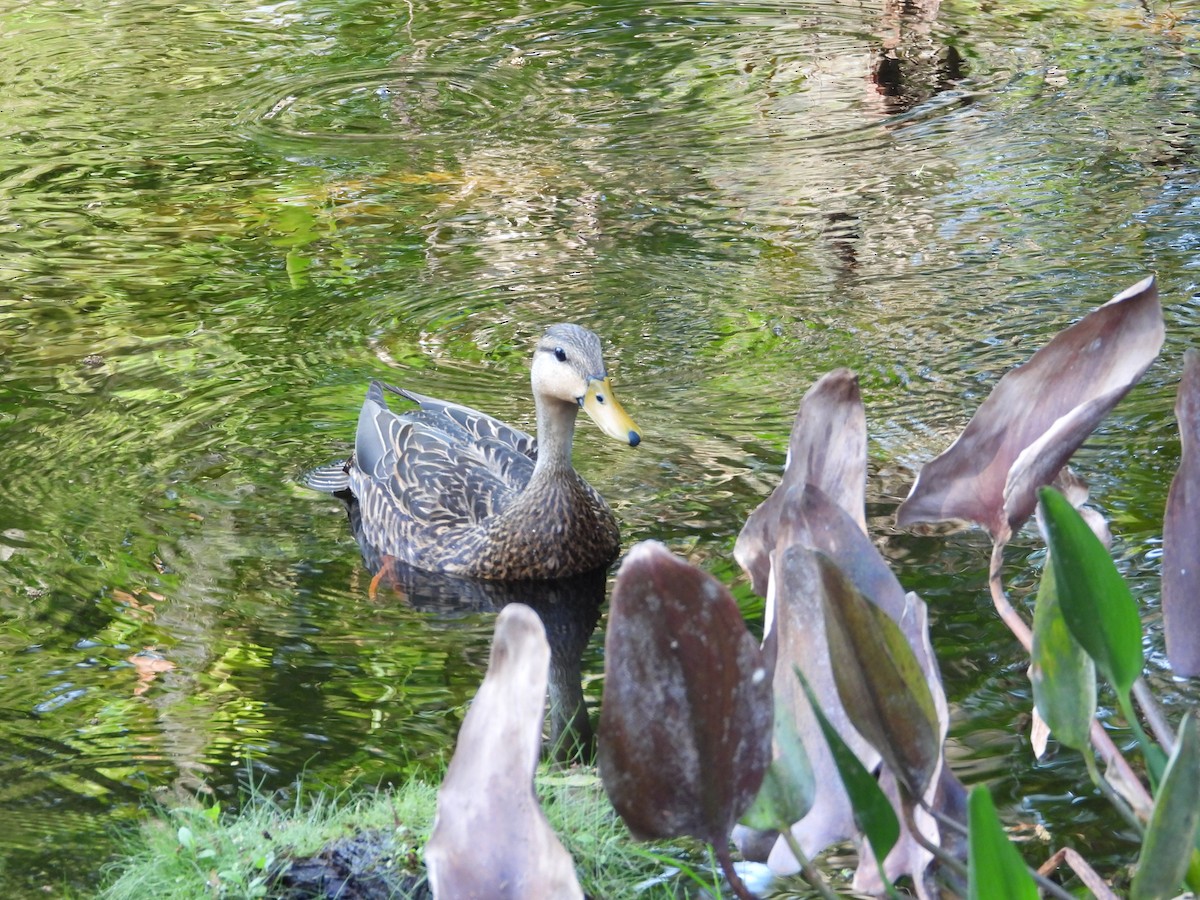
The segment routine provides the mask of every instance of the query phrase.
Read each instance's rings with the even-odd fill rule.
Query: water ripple
[[[1195,14],[1156,15],[1137,3],[1030,8],[871,2],[697,2],[352,4],[85,0],[76,4],[9,3],[0,37],[0,77],[10,87],[0,134],[0,448],[8,477],[0,480],[0,732],[13,752],[2,765],[5,868],[35,887],[90,877],[63,848],[97,847],[105,823],[135,814],[146,787],[236,792],[235,764],[248,756],[271,788],[297,778],[393,777],[442,755],[487,658],[488,618],[435,619],[398,602],[368,603],[368,581],[338,505],[299,488],[297,473],[347,453],[366,382],[376,376],[474,405],[531,428],[528,349],[546,322],[571,318],[599,331],[623,401],[647,433],[636,453],[581,425],[575,460],[617,509],[626,538],[661,538],[733,581],[729,548],[742,520],[776,483],[798,399],[823,371],[846,364],[860,373],[871,431],[871,522],[905,582],[930,598],[958,729],[986,736],[965,766],[990,777],[1013,769],[1012,705],[1023,703],[1024,665],[986,606],[986,544],[975,534],[942,541],[896,532],[890,518],[918,466],[949,443],[998,377],[1059,329],[1151,269],[1159,271],[1171,333],[1165,357],[1083,452],[1097,494],[1118,510],[1131,547],[1151,540],[1177,443],[1169,408],[1179,353],[1198,317]],[[598,693],[599,640],[587,651],[589,692]]]

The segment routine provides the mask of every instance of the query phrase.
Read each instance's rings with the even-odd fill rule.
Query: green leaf
[[[968,839],[968,900],[1038,900],[1038,890],[1019,853],[1007,837],[998,818],[988,789],[983,785],[978,785],[970,793],[968,803],[969,834]]]
[[[1200,822],[1200,740],[1195,719],[1188,713],[1181,723],[1174,751],[1167,765],[1157,792],[1131,889],[1131,900],[1148,900],[1176,896],[1184,880],[1195,848],[1197,827]]]
[[[818,553],[816,557],[822,581],[827,640],[837,692],[853,725],[881,756],[911,797],[922,797],[938,764],[941,742],[937,712],[926,676],[899,625],[862,594],[831,559]]]
[[[782,831],[805,816],[812,807],[815,792],[814,775],[810,761],[797,732],[795,720],[783,703],[781,695],[776,693],[773,730],[773,758],[765,774],[759,792],[740,821],[752,828]]]
[[[1096,709],[1096,689],[1095,666],[1090,656],[1074,638],[1063,617],[1055,585],[1054,560],[1052,555],[1047,561],[1041,580],[1034,616],[1030,674],[1036,707],[1053,734],[1064,745],[1083,752],[1089,745],[1089,732]]]
[[[811,688],[800,669],[792,666],[813,710],[827,743],[852,807],[855,824],[867,836],[882,872],[883,861],[897,842],[900,831],[899,822],[891,805],[874,776],[867,771],[857,756],[845,742],[823,713]]]
[[[1042,488],[1039,493],[1044,513],[1050,551],[1056,562],[1053,568],[1056,590],[1064,619],[1073,636],[1087,652],[1121,697],[1128,698],[1131,687],[1144,668],[1140,619],[1130,591],[1103,545],[1068,500],[1053,488]]]
[[[186,826],[179,826],[177,833],[177,838],[180,845],[185,849],[190,850],[194,848],[195,843],[192,830]]]

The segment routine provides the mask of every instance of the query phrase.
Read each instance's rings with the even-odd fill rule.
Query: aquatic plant
[[[1064,862],[1099,897],[1116,895],[1078,852],[1060,852],[1032,873],[1007,842],[984,786],[967,795],[943,759],[948,717],[921,599],[902,590],[865,532],[861,497],[865,474],[865,419],[853,374],[841,369],[822,378],[806,395],[795,420],[783,482],[750,517],[737,542],[736,557],[768,604],[764,655],[774,662],[775,716],[774,763],[747,820],[752,826],[783,829],[768,859],[776,871],[803,870],[826,893],[809,859],[836,841],[852,839],[861,851],[855,887],[871,893],[894,893],[893,880],[907,874],[919,896],[936,896],[945,887],[973,898],[1035,896],[1038,887],[1057,896],[1070,896],[1047,876]],[[1098,512],[1083,508],[1088,489],[1066,466],[1077,448],[1155,360],[1165,333],[1153,277],[1141,281],[1057,335],[1027,363],[1004,376],[952,447],[924,467],[897,517],[901,524],[962,519],[986,527],[994,542],[989,584],[1000,617],[1031,654],[1038,748],[1052,732],[1084,755],[1089,774],[1143,840],[1131,896],[1164,897],[1200,885],[1200,857],[1195,848],[1200,806],[1200,744],[1190,715],[1174,734],[1143,683],[1140,620],[1131,595],[1100,539],[1108,530]],[[1198,356],[1188,354],[1177,410],[1184,437],[1183,458],[1168,507],[1164,596],[1171,661],[1185,675],[1200,655],[1200,629],[1189,627],[1197,615],[1187,562],[1195,558],[1197,526],[1186,502],[1196,475]],[[1032,628],[1007,600],[1002,583],[1003,547],[1037,509],[1049,551]],[[1108,681],[1141,748],[1150,784],[1146,787],[1096,718],[1096,670]],[[1135,697],[1158,739],[1149,739],[1137,719]],[[659,766],[669,772],[678,759],[660,752]],[[730,768],[710,772],[712,779],[736,777]],[[675,577],[676,590],[686,592],[685,578]]]
[[[1200,799],[1200,778],[1187,775],[1196,749],[1185,718],[1177,741],[1141,677],[1144,664],[1139,611],[1105,547],[1109,529],[1097,511],[1083,508],[1087,486],[1064,466],[1078,447],[1155,360],[1165,333],[1154,277],[1140,281],[1059,334],[1026,364],[1003,377],[961,436],[947,451],[925,467],[897,516],[900,524],[962,518],[986,526],[994,541],[989,581],[993,601],[1003,621],[1031,654],[1035,705],[1035,745],[1040,756],[1050,732],[1083,754],[1091,778],[1144,841],[1134,896],[1172,896],[1186,877],[1189,888],[1200,886],[1200,856],[1194,856],[1196,824],[1192,811]],[[1033,513],[1036,505],[1049,552],[1031,628],[1010,604],[1002,584],[1003,549],[1014,531]],[[1141,749],[1150,783],[1147,789],[1095,716],[1096,670],[1111,684],[1120,708]],[[1186,626],[1196,615],[1177,590],[1171,601],[1165,577],[1164,600],[1178,615],[1165,626],[1172,664],[1184,663],[1184,675],[1200,644],[1200,632]],[[1190,352],[1177,407],[1186,442],[1176,489],[1185,496],[1194,465],[1191,435],[1195,435],[1195,354]],[[1169,500],[1167,523],[1172,559],[1195,556],[1197,530]],[[1157,733],[1157,742],[1146,737],[1133,704],[1134,696]],[[1170,843],[1158,839],[1164,828],[1182,839]],[[1083,875],[1087,864],[1075,859],[1068,863]],[[1101,775],[1096,756],[1108,766]],[[1164,565],[1164,575],[1181,573]]]
[[[728,846],[729,832],[757,794],[770,758],[772,691],[766,664],[731,595],[716,579],[673,555],[661,544],[646,541],[632,548],[621,567],[613,594],[605,645],[605,682],[598,736],[598,765],[610,800],[635,836],[642,838],[671,838],[689,834],[711,844],[738,896],[750,897],[732,866]]]
[[[865,530],[866,420],[854,373],[840,369],[817,381],[801,403],[781,484],[747,520],[734,553],[768,604],[763,644],[755,646],[728,591],[715,578],[652,542],[632,548],[618,575],[608,627],[605,689],[599,731],[601,777],[614,808],[638,837],[690,834],[710,843],[738,896],[750,895],[734,873],[726,839],[735,818],[749,826],[734,832],[742,847],[778,832],[767,860],[777,873],[801,870],[822,895],[833,896],[813,860],[835,842],[850,840],[860,851],[855,890],[894,896],[903,877],[920,898],[952,893],[976,899],[1071,895],[1050,875],[1065,864],[1097,898],[1117,897],[1112,885],[1077,851],[1063,847],[1032,872],[1004,833],[986,786],[967,793],[944,758],[949,716],[922,600],[904,591]],[[1141,844],[1129,896],[1149,900],[1200,887],[1200,731],[1189,713],[1172,729],[1141,678],[1144,663],[1139,612],[1105,545],[1108,527],[1087,501],[1087,486],[1065,466],[1075,450],[1152,363],[1164,334],[1154,281],[1147,278],[1062,332],[1027,363],[1002,378],[957,442],[923,469],[899,515],[901,523],[965,518],[986,528],[995,541],[988,587],[1002,619],[1031,654],[1036,749],[1040,755],[1051,735],[1081,753],[1094,784],[1120,813]],[[469,878],[471,863],[503,856],[481,872],[513,866],[513,884],[546,870],[567,874],[566,851],[595,867],[595,822],[558,822],[565,853],[538,810],[531,787],[546,688],[547,654],[535,614],[513,605],[498,616],[493,663],[460,736],[438,815],[462,825],[455,848],[435,837],[426,849],[435,869]],[[1200,650],[1187,561],[1196,558],[1197,526],[1189,503],[1197,468],[1200,355],[1188,352],[1176,410],[1184,437],[1181,465],[1168,503],[1163,592],[1174,591],[1166,627],[1171,663],[1186,675]],[[1049,550],[1031,626],[1004,595],[1003,547],[1035,511]],[[1109,682],[1143,756],[1145,783],[1097,720],[1097,672]],[[179,858],[214,859],[217,843],[186,822],[167,835]],[[261,853],[254,867],[220,869],[222,878],[247,880],[249,895],[266,891],[272,864]],[[518,795],[525,815],[496,827]],[[620,897],[618,887],[599,892],[584,877],[583,886],[596,896]],[[444,888],[461,897],[475,889]]]
[[[437,818],[424,852],[434,896],[468,898],[545,898],[553,900],[583,897],[570,857],[549,825],[534,792],[533,779],[538,765],[551,653],[540,618],[530,607],[515,603],[503,608],[496,620],[488,670],[460,730],[458,745],[439,793]]]

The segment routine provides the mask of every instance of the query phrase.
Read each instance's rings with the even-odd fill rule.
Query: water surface
[[[1079,456],[1119,536],[1115,551],[1140,590],[1155,682],[1173,708],[1196,701],[1195,688],[1171,682],[1161,656],[1156,574],[1161,512],[1178,453],[1172,391],[1200,309],[1198,4],[891,4],[860,2],[369,3],[88,1],[67,4],[9,1],[0,10],[0,532],[0,876],[12,897],[86,891],[113,847],[113,828],[138,817],[147,799],[204,790],[232,802],[248,777],[266,786],[392,782],[444,760],[487,659],[489,614],[434,615],[383,595],[375,599],[339,505],[300,486],[302,472],[346,453],[367,381],[374,376],[468,403],[532,429],[526,357],[545,323],[572,320],[601,332],[617,389],[646,436],[638,450],[618,447],[585,424],[576,441],[576,464],[617,509],[627,543],[655,537],[732,583],[752,622],[760,608],[731,563],[731,544],[745,517],[775,484],[798,398],[826,370],[847,364],[861,375],[871,434],[870,523],[905,584],[926,596],[954,714],[957,765],[965,780],[987,779],[1015,818],[1045,823],[1057,839],[1128,857],[1069,752],[1031,769],[1025,659],[991,612],[985,585],[988,546],[978,533],[922,537],[896,532],[891,517],[919,465],[951,441],[998,376],[1062,327],[1152,270],[1158,274],[1170,333],[1161,359]],[[599,699],[602,640],[597,632],[583,657],[586,695]],[[1011,588],[1023,599],[1036,583],[1020,563]]]

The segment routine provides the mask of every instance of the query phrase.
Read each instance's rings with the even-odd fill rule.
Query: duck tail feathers
[[[344,460],[315,468],[307,472],[302,476],[301,481],[308,488],[322,492],[331,494],[349,491],[349,460]]]

